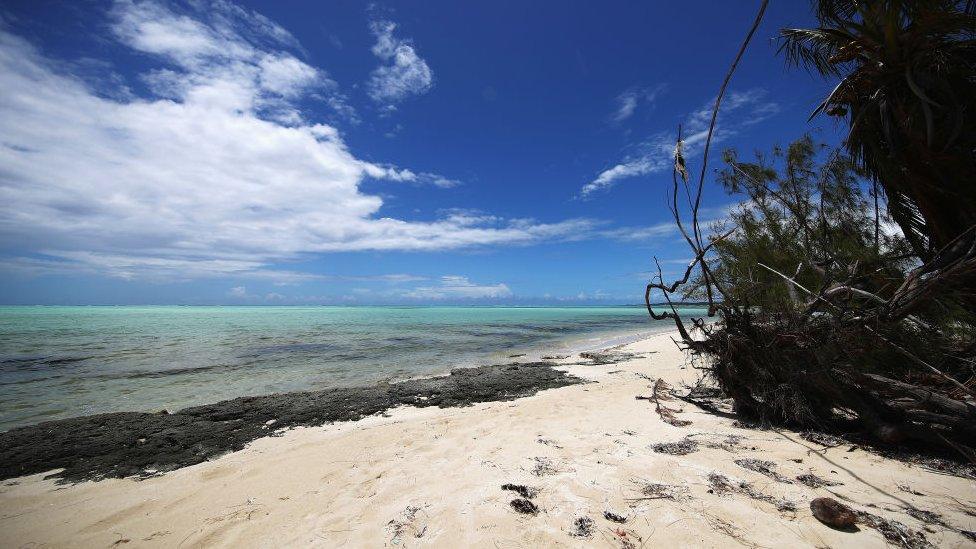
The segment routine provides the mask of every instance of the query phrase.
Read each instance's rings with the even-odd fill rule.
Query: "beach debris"
[[[583,352],[579,354],[580,358],[588,360],[595,364],[611,364],[615,362],[611,355],[609,353],[593,352]]]
[[[928,549],[933,547],[927,540],[924,533],[913,530],[900,522],[888,519],[863,511],[856,512],[858,522],[876,530],[889,542],[905,549]]]
[[[747,547],[756,547],[756,545],[747,542],[742,536],[734,524],[713,514],[705,513],[704,518],[709,526],[715,531],[725,535],[734,540]]]
[[[708,493],[713,493],[719,495],[723,495],[727,493],[736,493],[744,495],[752,499],[765,502],[771,504],[780,512],[797,512],[796,504],[791,501],[766,494],[753,487],[750,483],[743,481],[735,483],[723,475],[714,472],[709,474],[708,479],[710,488]]]
[[[945,523],[941,515],[932,511],[924,510],[909,505],[905,510],[908,515],[926,524],[938,526],[946,528],[952,528],[947,524]]]
[[[921,454],[916,451],[902,447],[883,447],[871,449],[877,454],[884,458],[893,459],[911,465],[916,465],[928,471],[972,480],[976,480],[976,463],[971,463],[964,461],[951,460],[926,454]]]
[[[693,386],[690,387],[686,398],[696,400],[729,401],[731,401],[718,386],[705,385],[703,381]]]
[[[593,351],[583,352],[579,354],[580,358],[590,361],[592,365],[605,365],[614,364],[644,357],[644,354],[640,354],[621,351],[612,348],[599,351]]]
[[[969,463],[948,460],[943,458],[919,455],[915,454],[904,460],[914,464],[918,464],[924,469],[931,471],[969,479],[976,480],[976,465]],[[898,457],[882,454],[886,457],[895,457],[895,459],[901,459]]]
[[[501,486],[502,490],[512,491],[517,493],[524,498],[530,499],[535,497],[539,493],[539,489],[517,484],[508,483]]]
[[[754,430],[765,430],[768,428],[761,423],[754,421],[743,419],[737,419],[732,422],[731,427],[736,428]]]
[[[662,402],[674,401],[674,397],[670,394],[671,388],[664,380],[659,378],[654,383],[651,387],[652,391],[651,396],[647,397],[638,395],[635,398],[639,400],[647,400],[655,404],[655,410],[662,421],[676,427],[683,427],[691,424],[691,421],[678,419],[675,415],[683,410],[669,407]]]
[[[812,473],[797,475],[796,480],[805,485],[812,488],[820,488],[826,486],[836,486],[843,485],[843,483],[829,480],[820,477]]]
[[[832,498],[827,497],[815,498],[810,503],[810,508],[812,513],[815,518],[826,525],[836,529],[845,530],[850,530],[854,528],[858,518],[856,513],[849,507]]]
[[[960,530],[959,533],[968,539],[972,541],[976,542],[976,532],[972,531]]]
[[[694,452],[698,450],[699,444],[698,442],[686,436],[686,437],[677,442],[665,443],[658,443],[651,445],[651,449],[656,453],[662,453],[672,455],[686,455]]]
[[[714,386],[706,385],[703,379],[693,386],[684,385],[688,390],[687,394],[683,395],[676,393],[671,393],[677,398],[683,401],[715,415],[731,417],[734,412],[732,399],[728,397],[724,393],[720,388]]]
[[[709,493],[714,493],[718,495],[722,495],[726,493],[734,492],[735,488],[728,477],[714,472],[709,474],[708,478],[709,486],[710,486]]]
[[[391,534],[391,543],[394,545],[399,545],[406,534],[415,538],[422,538],[426,532],[427,528],[426,524],[420,527],[416,523],[417,516],[421,509],[419,506],[408,505],[401,514],[399,518],[391,519],[387,524],[387,528]]]
[[[713,433],[695,433],[686,436],[686,438],[701,437],[707,439],[701,443],[707,448],[716,449],[721,449],[729,452],[733,452],[742,448],[741,443],[743,437],[732,434],[723,436]]]
[[[780,482],[788,484],[794,484],[791,480],[777,472],[775,463],[768,461],[749,458],[747,459],[740,459],[734,460],[735,464],[746,469],[756,472]]]
[[[801,438],[825,447],[827,448],[831,448],[839,446],[847,442],[838,437],[829,434],[812,431],[805,431],[800,434]]]
[[[540,509],[533,502],[528,499],[522,498],[517,498],[510,501],[510,506],[516,511],[523,514],[537,515]]]
[[[533,459],[535,463],[531,471],[532,474],[536,476],[544,476],[558,473],[559,471],[553,463],[551,459],[544,457],[534,457]]]
[[[559,449],[563,448],[557,442],[557,441],[553,439],[538,437],[537,442],[544,445],[553,447]]]
[[[898,484],[897,487],[900,491],[905,492],[909,494],[920,496],[924,496],[925,494],[917,491],[913,489],[908,485],[904,484]]]
[[[606,510],[603,515],[605,519],[617,523],[624,523],[628,520],[626,517],[609,510]]]
[[[573,523],[573,528],[570,534],[571,536],[581,538],[588,538],[592,536],[594,527],[594,521],[588,517],[584,516],[575,519]]]
[[[544,360],[561,360],[569,358],[569,355],[546,355],[541,357]]]
[[[631,530],[626,530],[622,528],[615,528],[610,531],[613,537],[612,539],[619,543],[622,549],[637,549],[638,544],[642,542],[642,538],[633,531]]]
[[[631,498],[631,501],[651,500],[660,499],[676,500],[680,497],[684,496],[688,491],[687,487],[651,482],[644,482],[640,488],[641,497],[635,498]]]
[[[971,506],[964,503],[953,497],[953,500],[955,504],[953,507],[957,510],[971,517],[976,517],[976,507]]]
[[[514,354],[508,355],[508,358],[515,358],[527,356],[526,355],[525,353],[517,353],[519,354]]]

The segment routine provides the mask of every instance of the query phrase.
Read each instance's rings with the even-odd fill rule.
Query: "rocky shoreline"
[[[63,483],[107,478],[146,477],[203,462],[223,454],[243,449],[248,443],[287,428],[356,420],[402,405],[421,407],[459,407],[481,402],[504,401],[532,395],[542,390],[583,383],[582,379],[556,369],[548,362],[531,362],[456,369],[446,376],[364,386],[239,398],[185,409],[173,413],[119,412],[45,422],[0,433],[0,480],[62,469],[52,475]]]

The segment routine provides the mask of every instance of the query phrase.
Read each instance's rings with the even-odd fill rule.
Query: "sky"
[[[6,0],[0,8],[0,304],[481,304],[568,305],[640,303],[656,256],[669,276],[681,272],[690,255],[666,208],[676,131],[682,125],[691,167],[698,169],[712,102],[759,4],[751,1],[425,2],[162,0],[85,1]],[[749,154],[809,133],[835,144],[839,130],[830,121],[807,119],[829,85],[801,70],[789,69],[776,53],[779,28],[813,24],[808,1],[773,2],[728,89],[712,152],[732,147]],[[710,172],[703,199],[703,218],[719,221],[738,200],[723,192]]]

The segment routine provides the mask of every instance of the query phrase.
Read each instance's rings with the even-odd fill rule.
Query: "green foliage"
[[[976,2],[960,0],[816,0],[814,4],[819,27],[808,29],[784,29],[782,50],[788,61],[839,82],[815,112],[845,119],[850,129],[845,148],[858,166],[884,189],[892,218],[900,226],[918,257],[926,261],[976,223],[976,163],[972,153],[976,148],[976,18],[973,13]]]
[[[804,136],[787,146],[756,154],[753,162],[742,161],[734,150],[726,150],[718,179],[729,194],[741,202],[722,226],[715,227],[708,263],[711,284],[722,292],[721,322],[703,329],[702,339],[686,341],[690,349],[707,359],[707,370],[722,389],[734,399],[738,412],[762,421],[818,428],[855,425],[880,441],[904,437],[927,440],[935,436],[920,427],[890,399],[901,398],[891,383],[919,384],[948,393],[958,390],[952,379],[965,383],[976,374],[972,362],[976,344],[973,316],[965,310],[936,300],[903,319],[886,317],[886,306],[917,271],[918,259],[875,197],[872,184],[849,156]],[[949,418],[942,433],[976,442],[976,428],[958,418]],[[919,361],[937,365],[945,375],[919,368]],[[692,293],[700,296],[706,279],[700,273]],[[873,384],[878,393],[868,397],[862,389]]]
[[[805,136],[784,148],[776,146],[770,154],[756,153],[754,162],[742,162],[734,150],[724,152],[725,167],[719,172],[719,180],[728,193],[742,202],[731,214],[728,222],[735,230],[730,236],[716,243],[710,264],[717,283],[724,288],[728,298],[739,305],[783,312],[805,309],[810,297],[759,264],[765,265],[788,275],[813,292],[818,292],[824,283],[849,278],[851,265],[864,275],[857,280],[865,290],[881,295],[896,288],[904,278],[909,264],[905,257],[910,249],[899,233],[884,229],[892,226],[880,203],[875,210],[873,196],[861,189],[869,185],[850,158],[838,150],[830,150]]]
[[[702,360],[701,367],[734,402],[737,413],[760,421],[857,433],[883,444],[913,443],[950,449],[976,462],[976,426],[970,400],[976,397],[976,164],[976,2],[955,0],[814,0],[819,28],[783,30],[784,48],[788,60],[840,82],[815,112],[844,118],[851,128],[842,150],[831,150],[807,137],[746,162],[734,151],[726,151],[719,181],[740,204],[703,244],[698,222],[698,201],[692,202],[692,228],[686,230],[677,211],[678,174],[688,190],[687,170],[677,148],[673,206],[675,218],[696,256],[684,277],[669,285],[651,282],[644,296],[656,288],[667,296],[681,288],[685,298],[706,298],[718,322],[690,319],[700,333],[693,337],[678,312],[652,316],[674,318],[687,350]]]

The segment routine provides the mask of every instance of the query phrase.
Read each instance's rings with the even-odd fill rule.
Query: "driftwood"
[[[647,400],[654,403],[656,412],[662,421],[676,427],[683,427],[691,424],[691,421],[678,419],[675,414],[680,412],[680,410],[667,406],[664,402],[673,401],[674,397],[670,394],[671,388],[663,379],[657,379],[651,387],[652,392],[650,397],[637,396],[637,400]]]

